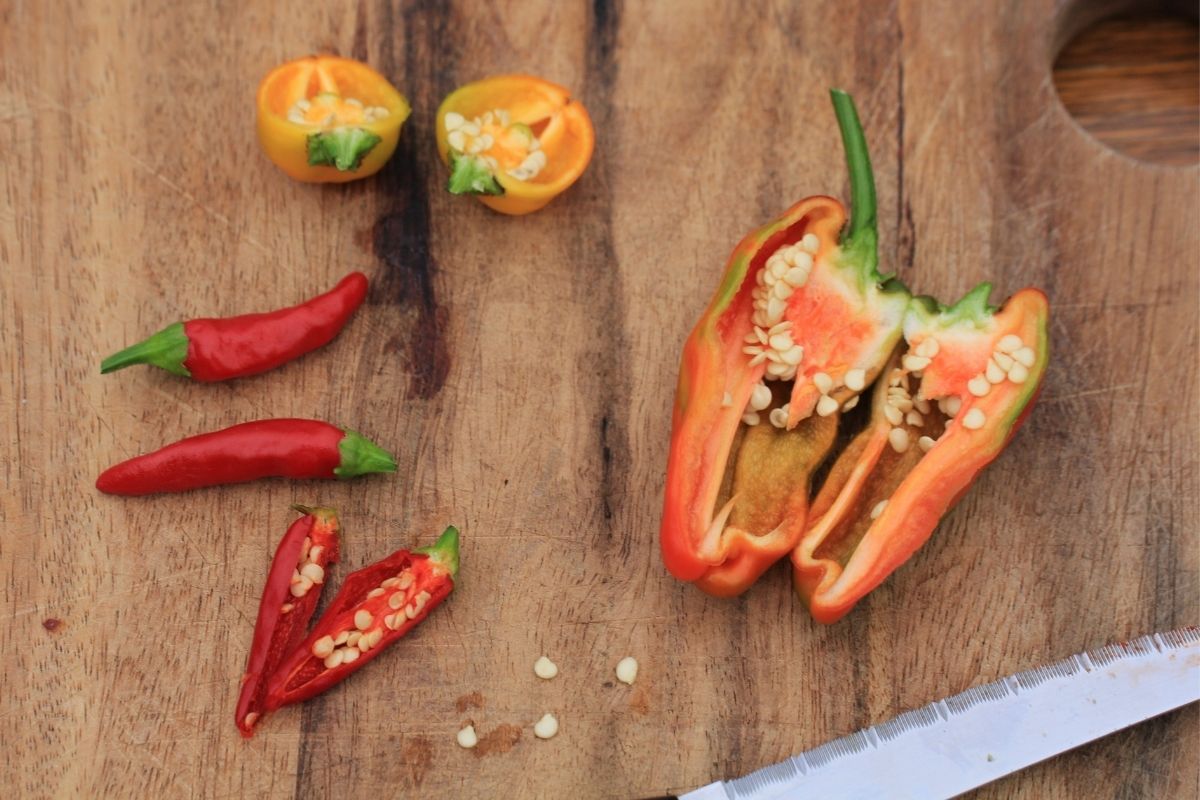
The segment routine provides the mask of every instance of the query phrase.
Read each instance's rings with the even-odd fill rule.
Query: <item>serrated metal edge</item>
[[[1181,648],[1200,642],[1200,627],[1192,626],[1141,637],[1124,643],[1116,643],[1076,654],[1060,661],[1021,672],[972,688],[922,707],[904,712],[884,722],[852,733],[725,783],[726,791],[730,798],[752,798],[760,791],[820,769],[848,755],[879,747],[914,730],[931,727],[982,703],[993,702],[1035,687],[1049,680],[1092,671],[1118,661]]]
[[[798,771],[792,763],[793,759],[788,759],[781,762],[764,767],[740,778],[729,781],[725,784],[726,794],[731,798],[752,797],[759,791],[789,780],[796,776]]]
[[[1174,649],[1185,646],[1200,639],[1200,634],[1195,633],[1193,628],[1192,638],[1188,638],[1189,629],[1179,629],[1165,634],[1145,636],[1125,642],[1114,643],[1086,653],[1099,668],[1115,662],[1161,652],[1163,649],[1158,642],[1179,641],[1179,644],[1170,644],[1167,649]]]
[[[1165,648],[1172,649],[1176,649],[1200,641],[1200,627],[1194,626],[1190,626],[1185,628],[1173,630],[1160,634],[1155,635]]]
[[[977,704],[992,702],[1014,694],[1012,687],[1007,682],[1005,678],[993,682],[968,689],[956,695],[946,698],[944,702],[951,714],[961,714]]]
[[[1031,689],[1049,680],[1072,676],[1084,670],[1074,655],[1064,660],[1014,674],[1011,679],[1016,685],[1014,693],[1018,693],[1023,689]]]
[[[889,742],[902,735],[911,731],[932,726],[944,720],[934,703],[921,708],[905,712],[870,729],[884,742]]]

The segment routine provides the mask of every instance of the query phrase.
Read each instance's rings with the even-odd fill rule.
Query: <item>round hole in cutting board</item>
[[[1060,49],[1052,74],[1061,102],[1081,126],[1104,144],[1141,161],[1172,165],[1192,165],[1200,163],[1200,29],[1194,19],[1161,11],[1122,14],[1087,25]]]

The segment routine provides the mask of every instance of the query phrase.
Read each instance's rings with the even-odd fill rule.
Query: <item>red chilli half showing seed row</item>
[[[378,562],[350,574],[324,614],[305,637],[305,629],[325,583],[327,566],[337,559],[339,524],[332,509],[295,507],[306,515],[291,526],[276,552],[263,593],[247,668],[235,714],[235,724],[247,738],[263,714],[314,696],[346,679],[423,621],[452,592],[459,563],[459,531],[449,526],[433,546],[412,550],[399,550]]]

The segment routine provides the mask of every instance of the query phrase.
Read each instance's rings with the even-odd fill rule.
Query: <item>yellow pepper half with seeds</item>
[[[396,148],[401,129],[411,110],[407,100],[380,74],[363,62],[334,56],[309,56],[277,66],[261,81],[257,94],[257,128],[259,141],[268,157],[289,176],[304,182],[345,182],[370,176],[383,167]]]
[[[436,123],[438,153],[451,171],[447,189],[454,194],[472,194],[495,211],[516,216],[539,210],[574,183],[586,169],[594,149],[594,129],[586,108],[563,87],[525,74],[492,77],[464,85],[446,97],[439,108]]]

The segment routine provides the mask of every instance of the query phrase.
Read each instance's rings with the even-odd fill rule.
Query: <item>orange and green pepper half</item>
[[[1045,368],[1047,304],[1038,290],[1023,290],[997,313],[985,304],[990,286],[984,285],[949,309],[928,298],[914,298],[902,283],[878,271],[875,190],[865,138],[851,97],[837,90],[831,92],[850,171],[852,216],[833,197],[808,197],[743,239],[729,260],[721,286],[685,344],[674,411],[660,539],[664,562],[671,573],[718,597],[741,594],[776,561],[791,554],[798,589],[816,619],[831,623],[915,552],[980,470],[998,454],[1029,407]],[[822,480],[822,465],[835,456],[834,464]],[[858,407],[865,394],[871,407]]]
[[[452,194],[471,194],[497,212],[518,216],[539,210],[574,183],[586,169],[594,149],[594,128],[585,107],[561,86],[525,74],[492,77],[464,85],[447,96],[439,108],[436,121],[438,153],[451,172],[447,187]]]
[[[381,169],[394,152],[404,122],[411,112],[408,102],[382,75],[360,61],[332,56],[310,56],[283,64],[270,72],[261,82],[256,96],[258,140],[269,158],[288,175],[300,181],[322,183],[345,182],[370,176]]]

